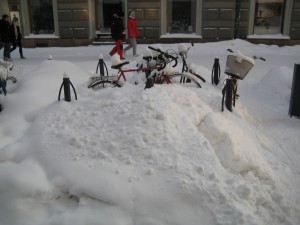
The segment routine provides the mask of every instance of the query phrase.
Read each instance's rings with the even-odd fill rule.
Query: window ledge
[[[285,35],[279,34],[274,34],[270,35],[272,34],[260,35],[255,34],[253,35],[248,35],[247,38],[250,39],[280,39],[289,40],[290,38],[290,37]]]
[[[197,38],[202,39],[202,36],[200,35],[198,35],[194,33],[190,34],[180,33],[172,33],[174,34],[166,33],[168,34],[161,35],[160,38]]]
[[[55,35],[51,34],[31,34],[29,35],[24,37],[24,39],[58,39],[59,37]]]

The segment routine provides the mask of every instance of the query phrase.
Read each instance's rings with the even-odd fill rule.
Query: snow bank
[[[55,60],[42,61],[27,73],[17,91],[8,97],[10,105],[1,116],[0,187],[0,223],[17,225],[54,224],[66,225],[95,224],[99,225],[116,224],[180,225],[185,224],[225,225],[236,224],[245,225],[286,224],[297,225],[300,220],[299,215],[298,166],[289,156],[297,157],[297,121],[286,123],[286,118],[278,120],[283,115],[267,107],[259,107],[255,108],[272,122],[272,127],[277,129],[278,133],[288,130],[294,140],[286,139],[283,147],[276,140],[282,136],[263,128],[269,121],[254,117],[252,111],[239,101],[233,113],[226,111],[220,112],[221,95],[220,89],[207,82],[201,88],[185,88],[179,85],[156,85],[150,89],[144,90],[144,84],[132,85],[129,80],[122,88],[109,88],[96,92],[85,87],[90,75],[87,71],[97,66],[97,57],[89,64],[57,60],[59,54],[54,52]],[[289,72],[288,68],[283,67],[266,74],[263,79],[248,88],[254,94],[244,99],[249,100],[256,96],[255,101],[259,105],[275,96],[269,92],[277,88],[281,97],[283,88],[289,90],[288,80],[281,80],[283,73]],[[64,71],[68,74],[79,95],[78,101],[66,102],[56,100]],[[238,40],[234,42],[218,43],[224,50],[230,45],[247,49],[250,44]],[[210,75],[207,67],[195,63],[194,70]],[[204,55],[212,49],[219,53],[220,48],[203,49],[201,45]],[[251,51],[258,51],[261,47],[252,46]],[[294,153],[283,151],[286,146]],[[80,60],[85,52],[80,48]],[[283,160],[280,156],[284,153],[288,155]],[[225,52],[220,62],[226,59]],[[265,92],[264,99],[259,95]],[[64,48],[63,53],[68,54]],[[286,106],[286,100],[282,104]]]
[[[270,69],[264,76],[259,83],[258,87],[264,94],[271,95],[275,98],[279,98],[283,100],[289,101],[291,93],[292,82],[293,78],[293,70],[287,67],[277,67]]]

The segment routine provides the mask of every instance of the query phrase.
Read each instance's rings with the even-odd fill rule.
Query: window
[[[256,0],[255,7],[254,29],[254,34],[277,34],[282,33],[283,28],[284,8],[285,4],[284,0]]]
[[[117,11],[120,12],[124,12],[125,5],[124,0],[97,0],[96,3],[96,11],[97,19],[96,23],[97,29],[98,30],[102,32],[110,32],[110,29],[112,20],[112,16],[113,12]]]
[[[53,34],[54,32],[54,24],[53,9],[52,0],[28,0],[30,25],[30,29],[33,34]]]
[[[195,14],[196,4],[195,0],[168,0],[167,11],[168,16],[167,21],[168,19],[168,25],[167,32],[170,33],[194,33],[195,31],[196,16]]]

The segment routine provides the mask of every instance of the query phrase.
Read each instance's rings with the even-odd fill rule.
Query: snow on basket
[[[235,78],[243,80],[244,78],[248,73],[254,65],[254,60],[239,53],[240,54],[231,54],[227,56],[227,58],[225,70],[225,74],[226,74]]]

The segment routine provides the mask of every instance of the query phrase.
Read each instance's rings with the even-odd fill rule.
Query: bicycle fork
[[[222,91],[222,96],[223,94],[222,101],[222,111],[224,111],[224,102],[226,107],[231,113],[232,111],[232,106],[236,107],[235,106],[235,101],[238,95],[237,94],[237,81],[238,80],[229,78],[225,80],[226,82],[224,87]]]

